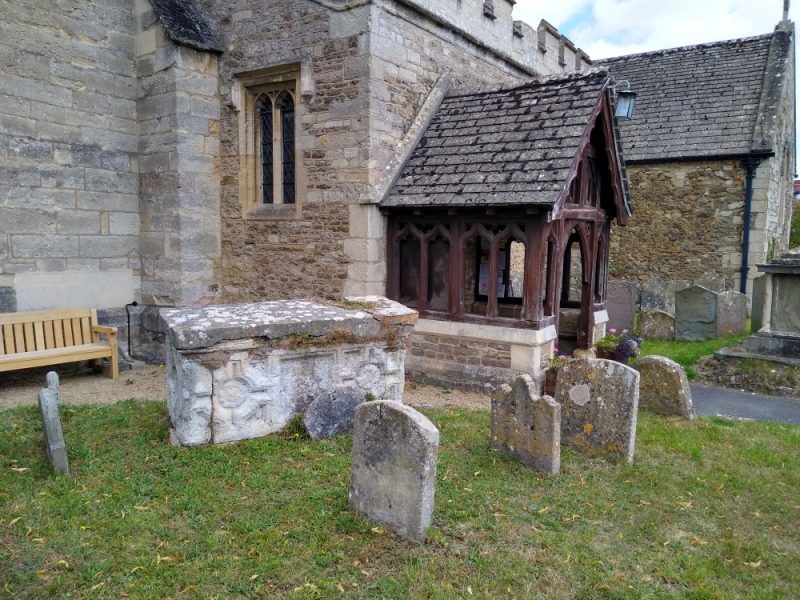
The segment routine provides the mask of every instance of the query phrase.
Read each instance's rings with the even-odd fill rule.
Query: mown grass
[[[651,355],[664,356],[673,360],[683,366],[689,378],[693,379],[696,373],[694,368],[700,358],[711,355],[721,349],[739,343],[749,336],[748,332],[716,339],[699,341],[667,340],[644,340],[642,347],[642,356]]]
[[[35,406],[0,412],[0,594],[16,598],[563,598],[787,598],[800,596],[800,428],[776,424],[731,422],[720,419],[689,421],[640,415],[635,465],[587,459],[565,450],[560,478],[538,475],[489,448],[489,414],[476,411],[426,411],[441,431],[434,523],[424,546],[407,543],[347,509],[351,437],[314,443],[286,435],[221,446],[185,449],[169,447],[164,404],[125,402],[105,407],[63,407],[63,418],[72,476],[49,475]]]

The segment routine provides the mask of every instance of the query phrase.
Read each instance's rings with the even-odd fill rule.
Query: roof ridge
[[[609,71],[605,68],[593,67],[587,70],[579,72],[555,74],[523,79],[510,79],[498,84],[492,84],[477,86],[469,86],[455,87],[449,90],[447,94],[448,98],[492,93],[530,87],[538,87],[587,79],[594,77],[609,76]]]
[[[602,65],[610,62],[629,59],[633,57],[674,54],[687,51],[695,51],[701,49],[709,49],[729,45],[736,45],[745,42],[751,42],[769,39],[774,35],[774,31],[765,34],[712,42],[674,47],[638,53],[627,54],[604,58],[594,59],[594,63]]]

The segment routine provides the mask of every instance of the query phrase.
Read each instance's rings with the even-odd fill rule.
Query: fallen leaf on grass
[[[15,518],[9,522],[8,527],[10,527],[12,526],[20,520],[21,520],[22,517],[21,516]]]
[[[381,527],[375,527],[371,528],[371,530],[372,532],[380,535],[385,533],[387,531]]]
[[[761,567],[762,563],[762,561],[760,560],[756,562],[745,562],[744,564],[748,566],[753,568],[757,568]]]
[[[29,470],[29,468],[21,467],[11,467],[11,470],[17,473],[21,473],[25,472]]]

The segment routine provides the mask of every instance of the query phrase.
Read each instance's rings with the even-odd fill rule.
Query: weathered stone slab
[[[757,332],[762,329],[765,325],[768,325],[769,314],[765,313],[765,309],[767,298],[767,284],[770,276],[765,274],[761,274],[754,278],[752,284],[751,328],[752,332]],[[765,322],[765,316],[768,316]]]
[[[40,390],[38,397],[38,404],[40,412],[45,447],[49,463],[56,474],[69,474],[69,467],[59,410],[60,404],[60,390],[58,377],[55,372],[48,372],[47,377],[48,387]]]
[[[723,291],[718,294],[716,314],[717,320],[717,337],[723,337],[735,333],[741,333],[746,331],[747,304],[747,299],[746,295],[736,291]]]
[[[641,310],[667,310],[668,301],[667,296],[668,296],[667,283],[659,277],[654,278],[643,284],[641,290]]]
[[[609,320],[606,325],[607,329],[613,328],[619,331],[624,330],[633,331],[634,315],[639,302],[640,293],[638,285],[620,280],[609,280],[608,284],[606,308],[609,316]]]
[[[527,465],[546,473],[556,475],[560,470],[560,446],[561,406],[549,396],[538,396],[537,388],[530,376],[522,375],[515,380],[513,387],[506,384],[500,385],[492,400],[491,447],[511,455]]]
[[[639,397],[639,373],[633,369],[615,361],[598,359],[572,361],[560,368],[556,386],[556,400],[561,406],[561,438],[563,443],[584,454],[617,457],[632,463],[634,454]]]
[[[303,419],[304,424],[310,436],[314,439],[328,439],[342,434],[352,430],[356,408],[366,401],[366,394],[361,388],[347,387],[324,392],[311,402],[305,412]]]
[[[375,401],[362,404],[356,409],[354,427],[352,457],[352,471],[349,494],[350,505],[357,511],[389,527],[399,535],[414,542],[422,542],[431,523],[434,500],[439,433],[435,426],[423,415],[412,408],[395,402]]]
[[[328,392],[341,389],[354,389],[362,402],[369,393],[376,399],[402,401],[406,341],[413,328],[416,312],[385,299],[370,298],[353,300],[354,309],[327,306],[303,301],[259,303],[256,309],[246,305],[166,311],[168,407],[172,426],[171,443],[189,446],[210,443],[223,443],[264,436],[284,429],[295,416],[303,416],[312,403]],[[319,402],[314,406],[307,423],[312,435],[324,436],[327,430],[338,430],[332,424],[333,415],[324,411],[342,409],[341,423],[352,422],[353,402]],[[199,343],[210,343],[209,347],[199,347]],[[299,318],[290,316],[296,309]],[[229,316],[233,324],[223,322]]]
[[[675,329],[675,318],[670,314],[664,311],[655,310],[644,311],[639,314],[637,325],[637,331],[639,336],[647,339],[664,340],[674,339]]]
[[[688,419],[694,419],[695,415],[689,381],[683,368],[676,362],[668,358],[660,356],[647,356],[638,360],[633,367],[640,373],[640,384],[639,407],[654,413],[667,416],[681,416]]]
[[[708,273],[694,280],[692,284],[701,286],[718,293],[725,291],[727,283],[724,277],[713,273]]]
[[[701,286],[693,286],[676,293],[675,334],[675,339],[686,340],[701,340],[712,339],[717,336],[716,314],[717,308],[717,293]]]

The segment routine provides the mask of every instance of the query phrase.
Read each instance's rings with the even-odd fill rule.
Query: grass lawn
[[[642,348],[642,355],[656,355],[668,357],[683,366],[689,378],[693,379],[696,374],[694,368],[700,358],[711,355],[718,350],[739,343],[748,337],[749,333],[731,335],[727,337],[709,340],[699,341],[667,340],[644,340]]]
[[[64,407],[62,411],[72,477],[49,476],[35,406],[0,412],[0,597],[27,598],[461,598],[800,598],[800,427],[705,418],[693,422],[640,415],[635,465],[613,464],[564,451],[560,478],[541,476],[489,449],[489,413],[474,411],[425,411],[442,431],[433,526],[424,545],[410,545],[347,509],[351,437],[321,442],[275,437],[222,446],[185,449],[169,447],[164,404],[124,402],[110,406]]]

